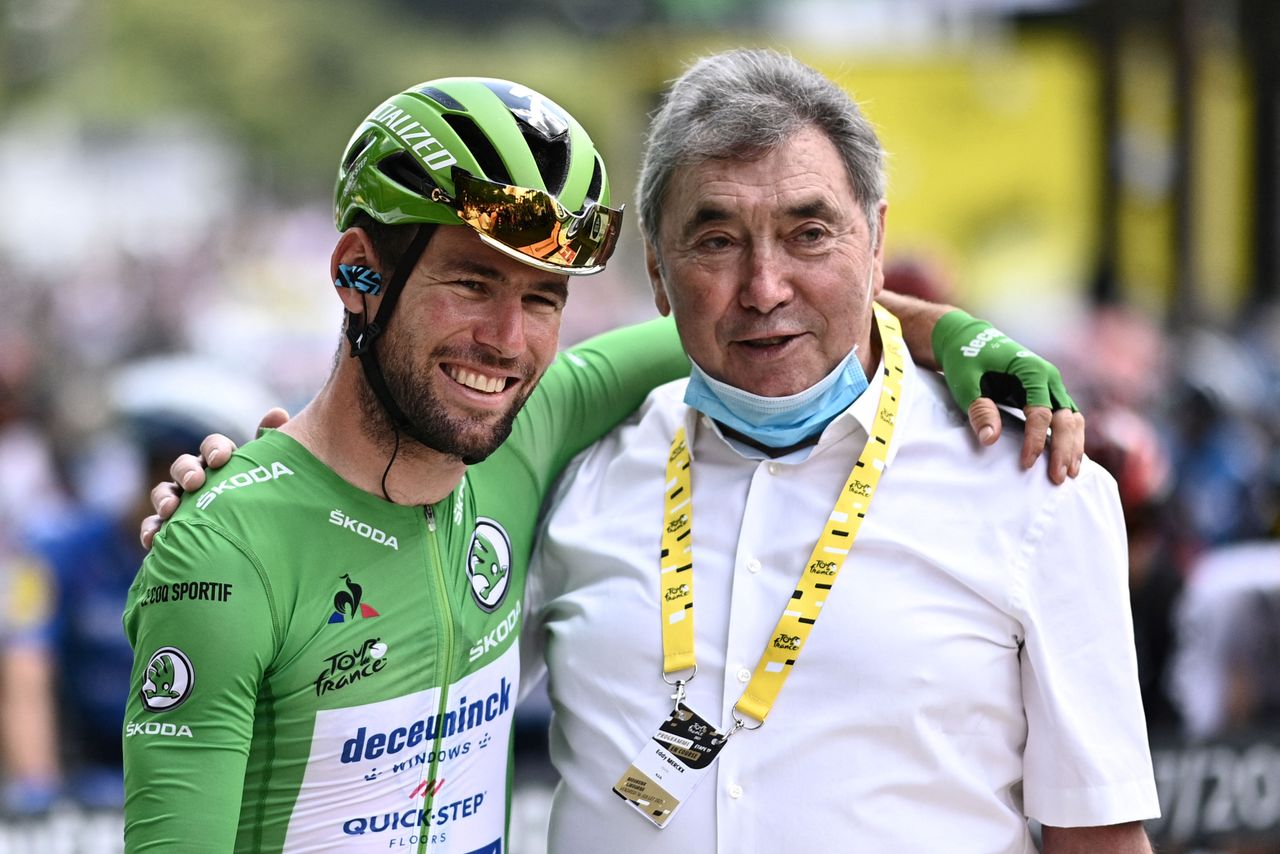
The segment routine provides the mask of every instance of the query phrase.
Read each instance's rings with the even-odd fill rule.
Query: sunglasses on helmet
[[[439,188],[432,189],[431,198],[447,205],[489,245],[515,259],[550,272],[573,275],[588,275],[601,271],[614,250],[624,212],[589,201],[579,213],[571,212],[552,195],[544,191],[487,181],[454,167],[452,176],[456,193],[452,197]]]

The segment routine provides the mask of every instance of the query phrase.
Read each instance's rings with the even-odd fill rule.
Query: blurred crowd
[[[1011,318],[1007,331],[1057,363],[1087,422],[1086,453],[1116,478],[1127,524],[1132,611],[1145,709],[1152,734],[1200,741],[1253,728],[1280,727],[1280,305],[1260,306],[1227,329],[1198,324],[1175,330],[1131,306],[1086,304],[1043,342],[1023,335]],[[930,299],[961,301],[945,271],[926,261],[900,258],[887,271],[887,286]]]
[[[145,486],[165,478],[169,461],[214,429],[244,440],[270,403],[298,406],[323,377],[302,373],[298,365],[325,365],[310,352],[338,345],[338,308],[324,286],[331,226],[322,210],[277,211],[159,259],[95,258],[69,277],[27,269],[20,289],[2,258],[7,311],[0,319],[0,685],[1,808],[7,817],[38,816],[69,802],[85,810],[117,811],[121,805],[120,750],[131,657],[119,623],[125,595],[144,554],[137,541],[137,522],[150,511]],[[1061,365],[1069,388],[1088,417],[1088,454],[1115,475],[1129,528],[1131,597],[1145,707],[1153,736],[1191,743],[1249,729],[1280,729],[1280,311],[1274,306],[1252,312],[1233,328],[1168,329],[1151,317],[1120,305],[1087,305],[1043,342],[1006,330]],[[624,271],[570,302],[564,344],[625,320],[647,317],[647,285]],[[941,270],[921,260],[897,259],[886,272],[888,286],[929,298],[965,302]]]
[[[0,285],[6,305],[0,316],[0,757],[0,811],[10,817],[41,816],[67,802],[91,810],[118,810],[122,801],[121,738],[132,656],[121,626],[122,604],[143,556],[137,534],[138,520],[151,512],[146,487],[167,476],[169,462],[213,429],[244,441],[269,404],[289,402],[296,389],[313,382],[293,369],[297,361],[320,362],[305,348],[337,344],[336,314],[313,320],[305,294],[274,298],[275,280],[288,279],[298,257],[312,254],[306,238],[314,221],[331,230],[327,217],[276,212],[268,224],[245,221],[221,230],[200,219],[182,229],[203,239],[176,239],[174,221],[155,244],[127,240],[128,222],[99,223],[80,248],[56,237],[42,250],[0,245]],[[231,306],[249,289],[266,296],[225,325]],[[297,332],[325,323],[327,341]],[[263,311],[277,312],[276,326],[267,334]]]
[[[1158,734],[1177,732],[1194,741],[1280,724],[1280,312],[1275,305],[1252,313],[1233,328],[1192,327],[1168,333],[1139,313],[1121,306],[1098,306],[1058,360],[1088,417],[1087,453],[1116,477],[1128,528],[1131,602],[1148,725]]]

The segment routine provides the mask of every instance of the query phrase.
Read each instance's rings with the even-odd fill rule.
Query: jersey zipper
[[[433,505],[424,505],[424,512],[435,573],[438,614],[445,618],[436,622],[442,626],[443,643],[439,652],[439,659],[442,663],[440,698],[437,711],[437,733],[434,741],[427,779],[433,781],[438,780],[439,756],[443,742],[442,725],[448,704],[449,689],[452,679],[453,652],[455,643],[453,615],[450,607],[443,560],[441,556]],[[432,786],[425,794],[423,819],[420,831],[419,854],[427,851],[430,837],[431,819],[436,787]]]

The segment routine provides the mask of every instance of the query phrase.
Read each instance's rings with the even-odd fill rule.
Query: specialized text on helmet
[[[404,144],[418,154],[426,165],[434,170],[440,170],[457,163],[456,158],[420,123],[402,109],[392,104],[388,104],[373,114],[370,119],[383,125],[389,130]]]

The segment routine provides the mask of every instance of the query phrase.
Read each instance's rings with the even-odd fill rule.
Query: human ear
[[[873,280],[871,286],[871,290],[873,298],[882,292],[884,285],[884,257],[885,233],[887,218],[887,200],[881,199],[877,206],[876,214],[877,220],[876,243],[873,249]]]
[[[330,275],[335,285],[338,295],[347,311],[353,314],[363,314],[368,297],[376,297],[381,290],[381,276],[377,269],[376,257],[367,233],[358,226],[343,232],[331,255]]]
[[[655,305],[662,316],[668,316],[671,312],[671,307],[663,278],[662,265],[655,248],[650,241],[645,242],[646,269],[654,295]]]

